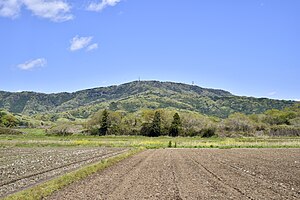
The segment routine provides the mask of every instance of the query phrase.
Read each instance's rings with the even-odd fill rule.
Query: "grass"
[[[19,192],[6,197],[2,200],[36,200],[41,199],[48,196],[74,182],[83,179],[92,174],[96,172],[98,172],[112,165],[141,151],[142,151],[142,148],[138,148],[140,149],[135,149],[125,153],[102,161],[95,164],[84,167],[78,170],[74,171],[53,179],[47,182],[40,184],[28,189]]]
[[[142,147],[150,149],[153,148],[166,148],[170,147],[183,148],[300,148],[300,137],[253,137],[231,138],[220,138],[216,137],[212,138],[190,137],[178,137],[174,138],[166,136],[156,137],[158,138],[152,138],[141,136],[97,136],[75,135],[62,137],[60,136],[46,136],[43,130],[39,129],[24,129],[20,131],[28,133],[21,135],[0,135],[0,147],[61,147],[59,146],[68,147],[80,146],[101,147],[133,147],[135,148]]]

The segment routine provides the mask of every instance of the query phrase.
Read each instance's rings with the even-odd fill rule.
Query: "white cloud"
[[[98,48],[98,43],[95,43],[91,44],[93,38],[92,36],[86,37],[80,37],[77,35],[70,40],[70,45],[69,50],[72,51],[76,51],[81,49],[86,48],[86,51],[90,51],[95,50]]]
[[[75,36],[75,38],[74,36],[70,42],[71,43],[70,50],[73,51],[79,50],[86,47],[90,44],[93,37],[89,36],[91,37],[83,37]]]
[[[7,17],[9,17],[14,18],[18,16],[20,11],[20,8],[22,4],[20,0],[1,0],[0,3],[0,16]]]
[[[90,11],[98,11],[98,12],[103,10],[105,8],[109,6],[114,6],[118,4],[121,0],[102,0],[102,1],[97,3],[95,2],[90,3],[88,7],[86,9]]]
[[[275,91],[271,91],[273,92],[270,92],[266,95],[270,96],[273,96],[277,94],[277,92]]]
[[[29,10],[35,15],[42,18],[46,18],[56,22],[61,22],[73,19],[74,18],[72,14],[70,14],[71,8],[71,7],[66,1],[60,0],[1,0],[0,5],[0,14],[1,16],[14,18],[18,16],[20,13],[23,6],[27,8]]]
[[[46,59],[42,58],[38,58],[38,59],[26,61],[27,62],[18,65],[19,68],[23,70],[29,70],[34,68],[41,67],[45,66],[47,63]]]
[[[89,51],[90,51],[94,50],[98,48],[98,44],[96,43],[89,45],[86,50]]]
[[[71,6],[67,3],[65,1],[59,0],[23,0],[23,1],[27,8],[28,9],[33,12],[34,15],[44,18],[47,18],[53,21],[57,22],[61,22],[73,19],[73,15],[71,13],[70,15]]]

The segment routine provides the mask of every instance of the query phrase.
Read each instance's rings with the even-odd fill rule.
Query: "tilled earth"
[[[38,183],[40,183],[54,177],[79,168],[83,166],[127,151],[127,149],[115,148],[80,148],[76,147],[61,148],[56,148],[0,148],[0,198],[7,195],[32,186]]]
[[[174,200],[187,199],[284,199],[300,199],[300,149],[201,149],[160,149],[156,150],[148,150],[123,161],[113,166],[71,185],[47,198],[48,200],[58,199],[92,199],[170,199]]]

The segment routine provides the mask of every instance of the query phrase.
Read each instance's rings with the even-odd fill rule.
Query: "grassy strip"
[[[70,140],[61,140],[61,138],[57,138],[57,140],[29,140],[25,141],[16,139],[17,140],[1,140],[0,136],[0,148],[27,147],[96,147],[126,147],[137,148],[141,147],[149,149],[166,148],[170,147],[185,148],[300,148],[300,137],[296,138],[219,138],[213,139],[191,138],[172,138],[168,137],[150,138],[145,138],[128,136],[126,139],[116,137],[112,139],[106,137],[77,139],[77,138]]]
[[[150,149],[153,148],[166,148],[170,146],[169,144],[171,140],[172,147],[175,147],[175,142],[177,148],[250,148],[300,148],[300,137],[269,137],[265,136],[259,137],[246,137],[232,138],[214,137],[210,138],[194,137],[174,137],[176,138],[165,136],[157,137],[153,138],[141,136],[98,136],[76,135],[61,137],[63,136],[46,136],[43,132],[43,130],[36,130],[34,129],[26,134],[18,135],[0,135],[0,148],[19,147],[134,147],[132,148],[141,147]]]
[[[94,173],[104,169],[115,164],[120,161],[142,151],[144,149],[140,148],[138,149],[134,149],[128,152],[118,155],[114,157],[103,160],[95,164],[87,166],[77,170],[53,179],[47,182],[37,185],[33,187],[5,197],[3,200],[38,200],[51,195],[56,191],[61,189],[74,182],[82,179]]]

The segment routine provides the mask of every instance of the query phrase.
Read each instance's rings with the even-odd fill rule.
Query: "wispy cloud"
[[[79,50],[88,46],[90,43],[93,37],[89,36],[91,37],[83,37],[75,36],[75,38],[74,36],[70,42],[71,43],[70,47],[70,50],[73,51]]]
[[[89,51],[90,51],[98,49],[98,44],[96,43],[89,45],[86,50]]]
[[[29,70],[31,69],[45,66],[47,63],[46,59],[42,58],[37,58],[39,59],[30,60],[18,65],[18,69],[19,68],[23,70]]]
[[[118,3],[122,1],[120,0],[103,0],[99,2],[94,2],[90,3],[88,7],[86,9],[90,11],[94,11],[99,12],[103,10],[105,8],[109,6],[114,6],[118,4]]]
[[[79,37],[78,35],[74,37],[73,37],[70,42],[70,51],[76,51],[81,49],[86,48],[87,51],[91,51],[96,49],[98,48],[98,44],[96,43],[91,44],[93,38],[92,36],[86,37]]]
[[[21,9],[23,7],[25,7],[33,13],[33,15],[43,18],[49,19],[52,21],[57,22],[61,22],[73,19],[75,17],[70,13],[71,11],[71,7],[66,1],[60,0],[1,0],[0,3],[0,16],[15,18],[20,15]]]
[[[273,92],[270,92],[266,95],[270,96],[273,96],[277,94],[277,92],[275,91],[271,91]]]

